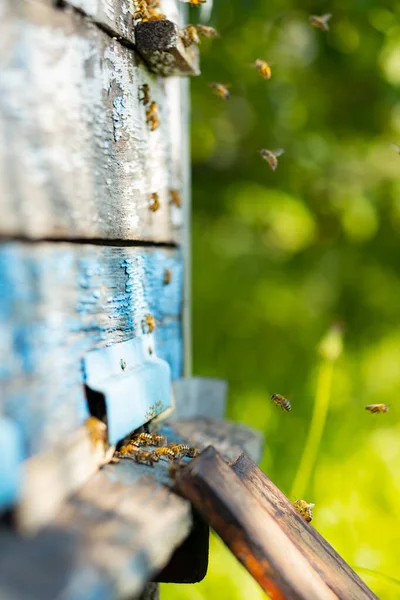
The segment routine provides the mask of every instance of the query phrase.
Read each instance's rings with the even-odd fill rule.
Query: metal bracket
[[[102,395],[105,401],[106,407],[108,430],[108,440],[113,446],[131,432],[162,413],[171,406],[171,376],[169,364],[155,355],[152,333],[142,337],[89,352],[84,358],[85,382],[89,389]]]
[[[19,498],[21,478],[21,469],[23,458],[23,451],[22,436],[20,431],[15,422],[8,418],[4,417],[0,417],[0,508],[0,512],[9,508],[15,504]]]

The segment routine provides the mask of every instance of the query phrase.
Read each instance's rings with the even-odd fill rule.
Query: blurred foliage
[[[318,363],[318,344],[331,323],[338,320],[344,324],[344,349],[334,368],[332,394],[325,430],[305,499],[316,504],[313,524],[352,566],[364,567],[360,574],[383,600],[400,598],[400,586],[395,581],[399,563],[400,429],[397,395],[400,388],[400,281],[398,274],[400,259],[400,160],[389,144],[400,140],[400,2],[385,0],[336,0],[334,4],[308,2],[304,0],[215,0],[209,23],[221,32],[221,39],[201,42],[202,76],[192,80],[194,365],[196,374],[224,378],[230,383],[229,417],[263,429],[267,445],[261,467],[284,492],[289,494],[302,453],[312,415]],[[213,537],[210,570],[204,582],[195,586],[171,586],[163,588],[163,599],[188,600],[265,597],[224,548]],[[273,173],[257,152],[261,147],[286,149]],[[308,15],[333,12],[328,35],[308,25]],[[231,99],[226,103],[212,96],[208,84],[211,80],[231,84]],[[293,409],[289,415],[278,410],[268,399],[273,391],[289,396]],[[263,80],[252,65],[257,57],[272,62],[272,80]],[[388,415],[370,415],[364,405],[381,402],[392,405]],[[192,9],[191,21],[199,22],[199,9]]]

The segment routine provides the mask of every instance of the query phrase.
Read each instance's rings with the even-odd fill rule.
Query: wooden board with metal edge
[[[0,180],[2,184],[0,238],[60,239],[151,242],[169,244],[181,241],[182,208],[187,200],[183,186],[183,168],[188,156],[183,154],[184,119],[187,87],[180,78],[161,79],[152,74],[134,50],[120,43],[73,9],[59,9],[41,2],[5,0],[2,14],[0,46]],[[146,115],[153,100],[158,105],[159,126],[152,131]],[[171,190],[181,195],[181,206],[176,206],[171,199]],[[144,105],[144,84],[149,86],[150,102]],[[159,207],[155,212],[152,194],[158,194]]]
[[[274,600],[339,600],[377,598],[365,587],[367,591],[358,586],[356,595],[339,595],[329,586],[324,573],[314,566],[303,553],[300,544],[296,544],[283,528],[272,513],[266,510],[245,482],[241,480],[231,467],[211,445],[177,474],[176,483],[178,488],[185,497],[189,499],[200,513],[210,524],[226,544],[264,590]],[[288,518],[298,518],[293,514],[294,510],[287,499],[284,509],[288,511]],[[348,579],[351,590],[352,579]]]

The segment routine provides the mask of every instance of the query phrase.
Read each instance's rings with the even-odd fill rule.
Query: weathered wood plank
[[[254,496],[292,542],[338,597],[344,600],[372,599],[376,597],[360,578],[320,534],[314,527],[304,521],[288,499],[258,467],[246,454],[242,454],[232,465],[234,471],[247,488]]]
[[[72,9],[60,10],[39,2],[5,0],[0,27],[0,169],[2,218],[0,225],[0,236],[42,239],[84,239],[139,240],[169,243],[178,241],[182,210],[171,204],[170,189],[182,191],[182,163],[189,158],[182,156],[182,126],[185,87],[179,78],[172,78],[166,82],[150,74],[135,51],[122,45]],[[160,126],[152,132],[146,122],[146,107],[141,101],[141,85],[149,84],[151,99],[159,104]],[[152,192],[159,195],[160,208],[155,213],[150,209]]]
[[[78,244],[48,243],[34,244],[8,243],[0,246],[0,327],[2,331],[2,342],[0,346],[0,411],[9,416],[21,427],[28,455],[53,446],[62,437],[77,430],[87,416],[82,357],[91,350],[144,335],[145,314],[152,314],[159,322],[153,335],[158,356],[170,364],[173,380],[181,376],[182,362],[181,312],[182,308],[182,265],[180,252],[175,250],[105,247]],[[164,279],[166,268],[171,272],[171,282],[165,286]]]
[[[177,474],[176,483],[178,488],[194,505],[220,536],[235,555],[273,600],[337,600],[338,596],[329,588],[317,571],[313,569],[307,560],[280,527],[273,517],[264,509],[214,448],[209,447]],[[369,596],[359,595],[360,599]]]
[[[190,444],[202,450],[211,445],[215,447],[227,461],[234,461],[244,450],[256,463],[260,461],[262,456],[264,441],[262,433],[248,426],[232,422],[222,419],[208,419],[204,417],[199,417],[189,420],[180,420],[170,423],[170,432],[173,432],[182,438],[190,441]]]

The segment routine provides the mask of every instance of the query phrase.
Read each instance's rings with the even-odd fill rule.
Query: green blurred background
[[[400,555],[400,425],[397,394],[400,388],[400,242],[400,158],[390,145],[400,140],[400,2],[377,0],[336,0],[330,4],[291,0],[216,0],[208,23],[220,31],[222,38],[201,43],[202,75],[192,81],[194,372],[229,380],[229,417],[263,430],[266,446],[261,468],[289,496],[305,442],[313,408],[318,362],[317,346],[330,325],[338,319],[344,324],[344,351],[335,366],[332,394],[325,431],[305,499],[316,504],[313,524],[351,565],[376,571],[388,577],[357,571],[381,599],[399,599],[400,585],[389,578],[397,578]],[[163,600],[246,600],[266,597],[216,537],[212,537],[210,569],[203,583],[192,586],[163,586]],[[274,174],[257,153],[260,147],[286,149]],[[308,25],[309,14],[333,13],[328,35]],[[231,99],[225,103],[214,97],[207,85],[211,80],[231,84]],[[273,391],[289,396],[293,407],[290,415],[281,411],[268,400]],[[251,65],[257,57],[272,62],[272,79],[265,82]],[[392,405],[387,415],[371,415],[365,409],[365,404],[382,402]],[[199,23],[199,10],[191,8],[191,21]]]

